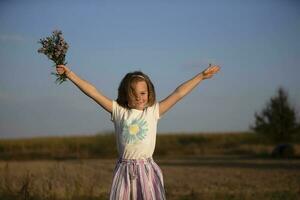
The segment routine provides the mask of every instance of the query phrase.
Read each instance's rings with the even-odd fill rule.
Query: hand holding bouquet
[[[67,66],[63,65],[57,65],[56,68],[56,70],[59,75],[63,75],[63,74],[67,76],[71,71]]]
[[[54,67],[58,65],[66,65],[67,63],[65,60],[66,53],[68,49],[69,46],[68,46],[67,42],[65,42],[61,31],[57,30],[56,30],[54,31],[53,31],[52,35],[48,37],[40,39],[39,43],[43,46],[39,50],[38,48],[38,53],[42,53],[44,54],[51,60],[55,63]],[[67,80],[67,78],[66,73],[56,73],[52,72],[51,74],[55,75],[57,77],[56,82],[57,83],[61,84],[63,82]]]

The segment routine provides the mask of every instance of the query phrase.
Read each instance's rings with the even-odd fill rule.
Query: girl
[[[105,96],[92,85],[78,76],[67,67],[59,64],[56,68],[58,74],[64,74],[83,92],[98,103],[102,107],[111,114],[111,119],[114,124],[119,157],[114,172],[113,180],[110,192],[110,200],[127,200],[131,199],[156,200],[162,200],[166,199],[165,194],[162,171],[152,158],[155,147],[157,122],[159,118],[181,99],[185,96],[203,80],[210,78],[221,69],[218,65],[213,66],[209,65],[209,67],[189,80],[185,82],[178,87],[166,98],[158,103],[156,100],[155,90],[151,81],[147,75],[139,71],[132,72],[125,75],[120,84],[118,90],[118,97],[116,101],[112,100]]]

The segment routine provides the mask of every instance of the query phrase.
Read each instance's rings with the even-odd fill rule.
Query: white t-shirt
[[[113,101],[113,109],[111,119],[113,121],[115,128],[116,137],[118,153],[120,158],[129,159],[144,159],[152,157],[155,147],[157,127],[157,122],[160,117],[159,114],[159,104],[157,103],[150,107],[145,108],[144,110],[130,109],[126,109],[121,106],[115,101]]]

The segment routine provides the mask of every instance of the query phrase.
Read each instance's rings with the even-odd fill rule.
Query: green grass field
[[[163,171],[167,199],[174,200],[195,200],[199,199],[216,200],[247,200],[258,199],[277,200],[282,199],[293,200],[300,199],[300,146],[295,138],[293,142],[296,154],[294,158],[286,159],[273,159],[269,155],[274,145],[264,138],[255,134],[249,133],[232,134],[180,134],[158,135],[154,158]],[[68,199],[81,200],[108,199],[109,191],[116,159],[115,141],[113,135],[108,134],[102,136],[37,138],[12,140],[0,140],[0,199],[11,200],[20,199],[45,200],[49,199],[57,200]]]

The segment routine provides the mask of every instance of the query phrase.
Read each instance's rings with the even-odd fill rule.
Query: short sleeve
[[[122,111],[124,108],[119,105],[114,99],[113,102],[111,117],[111,121],[116,121],[116,120],[120,115],[122,112]]]
[[[160,119],[159,110],[159,103],[157,103],[159,102],[155,103],[153,107],[153,111],[154,115],[157,120]]]

